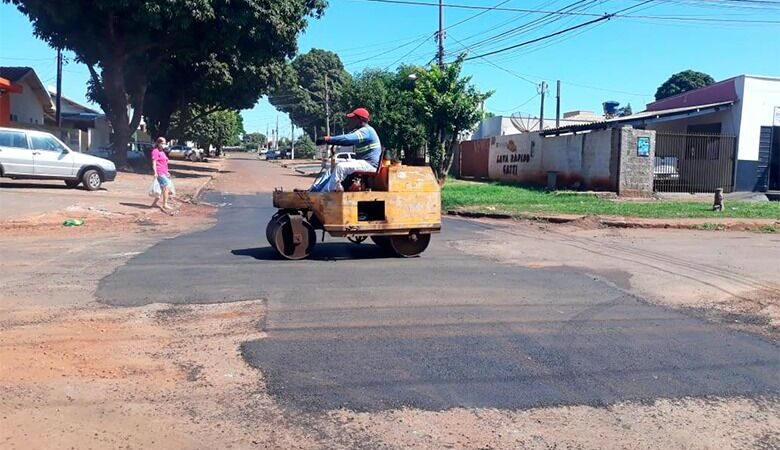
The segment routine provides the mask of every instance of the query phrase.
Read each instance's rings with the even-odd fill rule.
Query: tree
[[[459,144],[462,132],[472,129],[482,118],[480,104],[492,95],[492,92],[480,93],[471,82],[471,77],[460,76],[464,57],[462,54],[456,61],[445,67],[433,66],[428,70],[418,74],[412,98],[413,106],[417,114],[417,118],[426,125],[430,163],[440,183],[443,184],[451,167],[455,148]]]
[[[242,143],[246,145],[250,145],[255,148],[265,146],[267,142],[267,137],[262,133],[257,132],[248,133],[243,135],[242,139]]]
[[[395,154],[392,156],[400,157],[402,153],[415,153],[426,146],[426,129],[418,118],[413,107],[412,99],[415,83],[408,75],[423,72],[423,68],[411,66],[403,66],[395,73],[385,70],[369,69],[355,76],[346,86],[340,102],[342,110],[350,110],[356,107],[365,107],[371,112],[371,124],[377,131],[381,138],[384,147]]]
[[[287,69],[284,83],[274,90],[269,96],[269,102],[279,110],[290,114],[294,124],[310,133],[315,128],[318,135],[323,135],[326,128],[326,108],[325,104],[326,92],[326,76],[327,80],[328,99],[332,108],[331,117],[336,118],[342,116],[344,112],[337,107],[345,85],[349,82],[350,78],[337,54],[329,51],[318,49],[313,49],[308,52],[295,57]]]
[[[191,140],[197,142],[199,147],[204,149],[208,152],[212,145],[216,148],[216,154],[221,155],[223,146],[234,146],[240,144],[241,141],[240,136],[244,133],[242,116],[236,111],[217,111],[203,116],[193,122],[189,122],[180,126],[178,113],[175,113],[172,118],[172,128],[177,130],[175,136],[182,140]]]
[[[658,88],[655,95],[655,99],[659,100],[710,85],[715,83],[715,80],[708,74],[691,70],[686,70],[673,75]]]
[[[297,138],[295,142],[295,151],[296,157],[301,158],[313,158],[316,152],[316,148],[315,144],[307,134],[303,134]]]
[[[633,113],[630,103],[628,103],[625,107],[621,107],[617,109],[617,116],[622,117],[632,115]]]
[[[307,16],[321,14],[325,4],[323,0],[286,0],[283,7],[269,7],[267,1],[249,0],[237,2],[198,0],[169,0],[163,3],[153,0],[122,0],[108,1],[74,0],[65,5],[47,0],[2,0],[14,5],[31,20],[36,35],[53,47],[69,49],[76,54],[77,60],[86,64],[90,72],[89,96],[103,108],[114,131],[114,145],[117,150],[117,164],[126,168],[126,151],[130,136],[138,127],[148,86],[155,73],[179,60],[185,63],[210,59],[213,48],[228,50],[218,52],[209,68],[219,70],[231,65],[219,58],[233,49],[256,45],[258,54],[264,53],[265,61],[281,61],[295,53],[297,36],[307,23]]]

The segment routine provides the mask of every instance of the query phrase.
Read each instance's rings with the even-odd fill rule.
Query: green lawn
[[[467,210],[471,211],[514,214],[525,213],[593,214],[602,215],[655,218],[710,218],[727,217],[773,219],[780,218],[780,202],[754,202],[726,201],[724,212],[712,212],[711,203],[705,202],[660,200],[648,201],[628,201],[604,199],[592,195],[572,193],[549,193],[543,190],[528,188],[502,182],[487,182],[483,183],[449,180],[442,190],[442,207],[446,210]]]

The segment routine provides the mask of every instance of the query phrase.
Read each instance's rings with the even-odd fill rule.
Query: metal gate
[[[479,139],[481,140],[465,141],[460,143],[459,156],[460,177],[464,178],[474,178],[481,179],[488,178],[490,139]]]
[[[736,143],[736,137],[716,134],[684,134],[656,132],[656,143],[654,167],[654,191],[659,192],[676,192],[699,193],[713,192],[719,188],[723,188],[724,192],[732,192],[734,187],[734,174]]]
[[[757,180],[754,190],[758,192],[767,192],[769,189],[771,152],[772,148],[772,134],[773,128],[764,126],[760,129],[758,162],[757,167]]]

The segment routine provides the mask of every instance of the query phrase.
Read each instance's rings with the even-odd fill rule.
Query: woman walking
[[[166,213],[169,209],[170,182],[170,175],[168,167],[168,158],[164,150],[166,146],[166,139],[163,137],[158,137],[151,153],[152,165],[154,175],[154,179],[158,182],[161,188],[161,194],[162,202],[161,209]],[[158,200],[156,197],[151,206],[153,207],[157,206]]]

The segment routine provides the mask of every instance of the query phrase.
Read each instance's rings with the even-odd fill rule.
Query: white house
[[[10,94],[11,98],[10,105],[10,121],[12,125],[44,125],[46,114],[54,114],[54,104],[47,90],[33,69],[28,67],[0,67],[0,77],[10,80],[14,84],[22,87],[22,92]]]
[[[656,179],[657,190],[664,190],[664,186],[685,192],[706,192],[721,186],[727,191],[780,191],[780,77],[741,75],[708,86],[647,104],[645,111],[633,115],[580,125],[568,125],[542,132],[546,135],[587,132],[599,129],[630,125],[637,128],[657,131],[656,167],[662,169]]]

